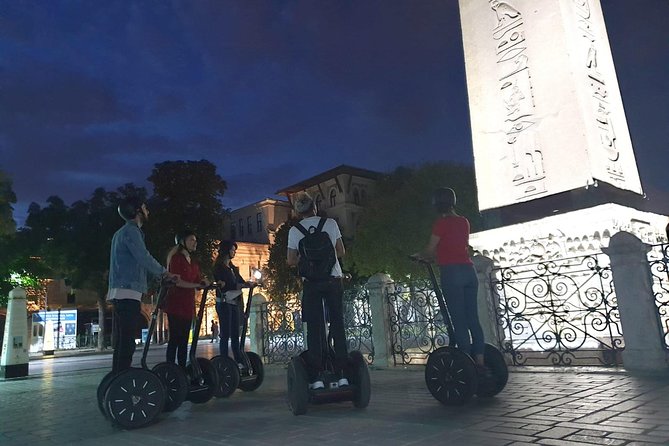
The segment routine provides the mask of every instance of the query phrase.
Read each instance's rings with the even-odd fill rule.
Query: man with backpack
[[[313,200],[306,192],[297,195],[294,201],[294,209],[301,220],[289,230],[287,252],[287,265],[298,267],[298,272],[303,279],[302,312],[302,321],[307,324],[307,369],[309,376],[310,388],[315,390],[325,388],[320,374],[324,369],[324,363],[328,350],[328,342],[325,330],[325,311],[329,322],[330,334],[334,342],[335,361],[334,366],[335,372],[339,374],[339,388],[349,384],[343,373],[347,358],[347,352],[343,318],[343,297],[342,270],[338,259],[344,255],[345,251],[340,230],[336,221],[330,218],[317,217],[317,210]]]

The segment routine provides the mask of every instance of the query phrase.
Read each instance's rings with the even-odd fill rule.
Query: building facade
[[[319,214],[332,218],[338,222],[343,238],[348,240],[353,239],[364,208],[373,199],[376,183],[383,175],[377,172],[345,165],[341,165],[278,191],[276,194],[286,196],[292,208],[293,197],[300,192],[306,192],[315,199]]]

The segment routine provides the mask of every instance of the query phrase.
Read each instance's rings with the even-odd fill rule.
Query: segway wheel
[[[106,392],[110,384],[118,373],[113,372],[109,372],[104,376],[99,385],[97,389],[97,397],[98,407],[100,411],[105,418],[109,418],[109,415],[106,411],[104,400]]]
[[[360,351],[353,351],[349,353],[349,371],[348,378],[350,382],[354,387],[353,405],[357,408],[364,408],[368,406],[371,396],[371,388],[369,372],[366,361]]]
[[[214,394],[218,398],[226,398],[233,394],[239,385],[240,379],[239,369],[236,363],[232,358],[225,356],[218,355],[209,360],[218,373],[219,383]]]
[[[166,390],[166,401],[163,410],[169,412],[176,410],[185,400],[188,394],[188,380],[185,372],[181,367],[174,363],[162,362],[153,367],[152,371],[161,379]]]
[[[166,391],[160,378],[152,372],[142,369],[136,368],[126,370],[113,379],[106,392],[104,402],[113,423],[125,429],[136,429],[147,425],[154,421],[162,412],[166,398]]]
[[[219,383],[218,373],[209,360],[204,358],[196,358],[197,362],[202,372],[200,378],[194,377],[192,364],[188,364],[186,372],[189,379],[189,391],[187,399],[195,404],[200,404],[208,401],[213,398]]]
[[[494,396],[503,390],[508,380],[508,368],[504,356],[497,348],[490,344],[485,344],[484,357],[484,362],[490,373],[489,376],[485,376],[479,377],[477,393],[478,397],[490,397]]]
[[[444,405],[462,405],[470,399],[477,390],[477,374],[473,360],[466,354],[456,348],[448,347],[441,347],[429,355],[425,372],[425,379],[428,389],[433,396]]]
[[[247,392],[256,390],[262,383],[264,379],[264,367],[260,356],[253,352],[246,352],[246,354],[250,363],[255,379],[251,380],[244,380],[240,382],[239,387],[242,390]]]
[[[304,363],[300,357],[297,356],[292,358],[288,366],[287,379],[287,390],[288,404],[290,409],[295,416],[306,414],[309,398],[308,387],[309,385],[308,378]]]

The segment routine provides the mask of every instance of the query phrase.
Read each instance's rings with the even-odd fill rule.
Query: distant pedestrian
[[[431,237],[424,251],[414,256],[426,259],[436,259],[440,269],[441,284],[453,325],[455,340],[458,348],[472,357],[479,368],[484,369],[484,334],[479,321],[477,304],[478,280],[470,255],[471,249],[469,245],[470,225],[466,218],[457,214],[455,210],[456,202],[456,195],[453,189],[443,187],[435,191],[432,200],[433,206],[439,215],[433,224]]]
[[[215,339],[217,339],[219,335],[219,328],[218,323],[214,320],[212,320],[211,327],[211,331],[212,335],[211,339],[211,343],[213,343]]]
[[[169,271],[178,274],[180,277],[175,286],[168,291],[166,304],[164,310],[168,317],[169,327],[169,338],[166,353],[166,361],[173,364],[176,358],[176,363],[184,368],[186,365],[189,333],[192,325],[195,306],[195,292],[196,288],[208,286],[208,281],[202,277],[199,265],[196,259],[192,257],[197,247],[197,237],[192,231],[184,230],[175,236],[175,245],[168,254],[167,259]]]
[[[170,273],[147,251],[144,240],[144,235],[141,228],[149,219],[149,212],[144,202],[137,197],[127,197],[118,206],[118,213],[127,222],[114,235],[111,242],[109,277],[109,288],[107,296],[107,300],[111,302],[113,307],[113,342],[114,346],[112,372],[118,372],[130,368],[135,348],[135,340],[141,316],[141,302],[142,294],[148,291],[147,273],[157,276],[161,276],[174,280],[178,280],[178,275]]]

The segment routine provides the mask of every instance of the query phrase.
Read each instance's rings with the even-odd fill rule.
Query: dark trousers
[[[185,367],[187,362],[188,340],[190,330],[192,322],[192,318],[185,318],[179,315],[168,314],[169,330],[169,338],[166,353],[166,361],[170,363],[174,363],[176,359],[178,365]]]
[[[466,264],[440,266],[441,284],[453,325],[456,344],[463,352],[471,355],[484,354],[484,337],[478,316],[477,296],[478,292],[478,281],[474,267]]]
[[[216,310],[218,315],[220,331],[220,355],[228,357],[228,342],[231,341],[231,346],[233,355],[236,362],[240,363],[242,362],[240,346],[240,311],[239,306],[222,302],[216,302]]]
[[[308,349],[306,355],[308,373],[311,382],[317,379],[318,374],[325,369],[325,362],[329,349],[328,341],[325,329],[326,315],[330,325],[329,329],[334,345],[335,356],[333,365],[335,374],[339,372],[345,367],[347,360],[347,349],[343,316],[343,288],[341,279],[334,279],[321,282],[304,281],[302,300],[302,320],[307,323],[307,343]]]
[[[113,337],[113,342],[114,348],[113,357],[112,372],[118,372],[130,368],[135,350],[135,341],[141,315],[141,306],[139,301],[132,299],[112,300],[114,314]]]

